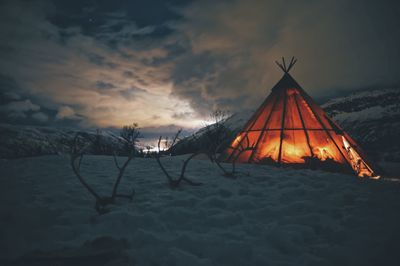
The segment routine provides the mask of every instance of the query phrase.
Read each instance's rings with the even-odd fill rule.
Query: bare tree
[[[223,122],[227,119],[228,115],[225,111],[217,110],[210,114],[212,124],[205,127],[205,135],[207,143],[202,146],[208,147],[207,151],[209,155],[212,159],[212,162],[215,162],[218,167],[223,173],[224,177],[234,177],[235,171],[235,164],[232,165],[232,171],[229,171],[224,168],[221,163],[218,155],[222,149],[228,146],[228,142],[230,141],[230,135],[228,131]]]
[[[161,135],[159,138],[158,143],[158,151],[159,152],[154,155],[159,166],[167,178],[170,187],[173,188],[179,187],[179,186],[183,180],[184,181],[190,185],[195,186],[199,186],[203,184],[199,182],[195,182],[185,177],[185,172],[189,163],[192,159],[198,155],[204,152],[196,152],[192,154],[187,158],[183,161],[183,164],[181,169],[180,174],[178,177],[174,177],[168,172],[164,166],[161,161],[161,157],[164,153],[169,152],[169,149],[174,146],[174,145],[179,138],[180,132],[181,134],[182,129],[180,129],[175,135],[171,141],[170,142],[168,138],[165,138],[164,143],[164,147],[166,148],[166,152],[161,150],[161,143],[163,139]]]
[[[227,145],[230,138],[229,130],[225,127],[224,122],[228,118],[228,113],[220,110],[215,110],[210,116],[212,124],[205,127],[206,145],[205,145],[212,156],[216,159],[218,154],[223,147]]]
[[[102,196],[95,191],[86,181],[82,175],[80,169],[81,169],[81,165],[85,152],[90,145],[90,143],[82,143],[82,134],[77,132],[71,146],[70,164],[74,173],[78,178],[81,183],[95,199],[95,208],[98,213],[102,214],[107,212],[106,205],[115,204],[117,198],[126,198],[132,200],[134,195],[134,190],[129,194],[118,194],[118,187],[128,165],[135,155],[135,149],[137,140],[140,134],[136,123],[128,126],[124,126],[121,132],[121,139],[129,149],[128,155],[125,161],[122,165],[119,164],[115,153],[113,155],[115,165],[118,170],[118,173],[113,186],[111,196]]]

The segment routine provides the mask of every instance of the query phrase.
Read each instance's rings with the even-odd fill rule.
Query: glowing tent
[[[291,76],[289,72],[297,60],[293,58],[287,67],[283,58],[281,63],[276,62],[284,73],[283,77],[272,89],[271,93],[257,110],[244,127],[236,136],[230,146],[222,156],[226,162],[255,163],[270,163],[280,165],[287,165],[317,169],[323,169],[346,172],[354,172],[359,176],[365,176],[379,178],[374,172],[361,149],[352,138],[337,125],[310,97]]]

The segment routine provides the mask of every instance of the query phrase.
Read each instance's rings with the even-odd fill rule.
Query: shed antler
[[[118,194],[118,187],[126,169],[130,161],[134,158],[135,148],[135,142],[139,135],[138,129],[134,128],[129,129],[133,131],[129,138],[123,139],[129,143],[130,149],[128,156],[126,160],[121,167],[120,164],[119,166],[115,153],[113,157],[115,165],[118,170],[118,174],[115,180],[113,187],[111,196],[100,196],[85,179],[82,175],[80,170],[82,161],[84,156],[84,153],[92,143],[86,143],[82,148],[78,147],[81,146],[79,142],[82,136],[82,133],[77,133],[74,138],[71,147],[70,164],[72,169],[74,173],[78,178],[80,182],[95,199],[95,208],[98,213],[102,214],[107,212],[106,206],[111,204],[115,204],[117,198],[126,198],[132,200],[135,192],[132,188],[131,194]]]
[[[226,169],[224,174],[230,176],[234,176],[236,172],[236,163],[239,158],[242,154],[243,153],[247,151],[254,151],[255,149],[255,143],[254,143],[250,145],[250,141],[247,134],[241,143],[240,141],[237,147],[234,147],[230,146],[229,148],[235,150],[232,152],[237,152],[233,157],[231,160],[232,164],[232,168],[231,172],[227,172]]]
[[[160,135],[157,146],[158,148],[158,152],[154,156],[159,166],[164,174],[167,178],[169,185],[171,188],[175,188],[179,186],[180,185],[182,181],[184,181],[188,184],[194,186],[199,186],[203,184],[199,182],[195,182],[185,177],[185,172],[190,161],[196,156],[200,154],[200,152],[198,152],[191,154],[188,158],[184,160],[179,177],[178,178],[174,178],[166,169],[162,163],[161,160],[162,151],[161,150],[161,143],[163,139]],[[176,142],[179,138],[180,132],[181,134],[182,129],[180,129],[174,136],[172,141],[168,143],[168,138],[165,139],[165,145],[168,149],[172,147]]]
[[[82,134],[77,133],[74,138],[71,147],[70,164],[74,173],[78,178],[81,183],[88,191],[91,194],[95,197],[96,201],[99,201],[101,198],[94,190],[85,180],[82,176],[80,172],[81,163],[83,158],[83,154],[87,149],[90,145],[90,143],[87,144],[83,147],[81,148],[77,147],[79,146],[79,136]]]

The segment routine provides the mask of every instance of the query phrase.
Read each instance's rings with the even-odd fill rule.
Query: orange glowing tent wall
[[[237,135],[229,147],[222,156],[226,162],[255,163],[271,163],[281,165],[292,165],[306,167],[329,168],[336,171],[353,172],[360,176],[376,177],[375,173],[367,162],[365,155],[352,138],[346,133],[323,111],[288,73],[296,61],[292,59],[288,68],[285,64],[278,64],[284,72],[284,76],[272,89],[271,93],[257,110],[244,127]]]

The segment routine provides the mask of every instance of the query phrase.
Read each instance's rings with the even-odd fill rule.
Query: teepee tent
[[[317,104],[311,98],[292,77],[289,72],[297,60],[292,58],[287,67],[283,57],[281,63],[275,62],[283,70],[284,74],[280,81],[273,87],[271,93],[257,110],[244,127],[236,136],[230,146],[222,156],[226,162],[255,163],[270,163],[280,165],[287,165],[317,169],[323,169],[346,172],[353,172],[360,176],[365,176],[378,178],[371,167],[371,163],[367,162],[366,156],[354,140],[324,112],[322,108]]]

